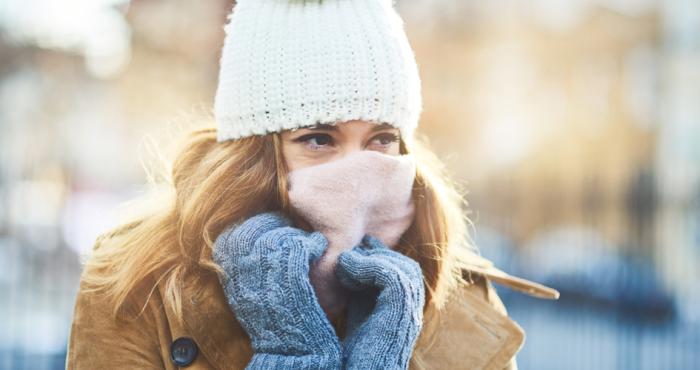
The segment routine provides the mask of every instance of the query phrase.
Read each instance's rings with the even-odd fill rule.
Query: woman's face
[[[378,124],[360,120],[353,120],[334,125],[322,124],[291,130],[285,130],[281,134],[283,153],[289,171],[336,160],[353,151],[360,150],[374,150],[390,155],[400,155],[400,130],[388,124]]]

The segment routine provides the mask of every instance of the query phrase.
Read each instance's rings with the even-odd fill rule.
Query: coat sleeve
[[[150,305],[138,316],[130,321],[114,320],[111,314],[113,308],[108,306],[100,295],[91,293],[85,293],[82,280],[77,295],[67,348],[66,369],[165,369],[160,351],[157,330]]]

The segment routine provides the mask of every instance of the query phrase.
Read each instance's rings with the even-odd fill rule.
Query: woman
[[[524,342],[524,331],[511,320],[491,284],[490,279],[539,297],[558,298],[556,290],[502,273],[470,245],[460,192],[442,171],[442,165],[424,144],[413,137],[421,107],[419,73],[399,18],[389,0],[240,0],[228,20],[215,105],[216,127],[194,129],[184,137],[165,182],[148,202],[140,215],[98,238],[81,280],[68,347],[67,369],[123,368],[165,369],[319,368],[516,369],[515,355]]]

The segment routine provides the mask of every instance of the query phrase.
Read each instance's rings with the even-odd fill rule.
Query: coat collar
[[[483,265],[469,267],[467,271],[474,272],[485,277],[501,285],[503,285],[520,292],[538,298],[555,300],[559,298],[560,293],[555,289],[536,282],[519,277],[511,275],[501,270],[489,263]]]
[[[499,311],[478,294],[488,294],[488,284],[478,288],[474,283],[471,288],[464,288],[453,295],[443,311],[426,313],[424,332],[437,335],[421,335],[416,345],[417,363],[428,364],[424,368],[462,368],[466,363],[471,368],[502,368],[524,343],[524,332],[517,323]],[[214,272],[202,271],[198,279],[183,279],[182,301],[183,329],[198,343],[200,350],[213,366],[219,368],[244,368],[253,354],[248,336],[229,308],[222,286]],[[475,267],[472,271],[497,282],[536,297],[554,299],[558,298],[560,292],[531,281],[510,275],[492,266],[482,266],[480,270]],[[169,311],[168,316],[175,317],[167,303],[164,308]],[[159,285],[159,293],[163,295],[164,291]]]

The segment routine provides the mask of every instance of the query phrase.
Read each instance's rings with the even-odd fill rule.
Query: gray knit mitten
[[[228,274],[221,281],[229,306],[251,339],[254,355],[246,369],[341,369],[341,351],[339,341],[331,324],[321,309],[309,280],[309,265],[322,255],[328,244],[327,239],[319,232],[310,233],[290,226],[291,221],[278,211],[259,214],[227,228],[216,239],[212,257]]]
[[[344,369],[407,369],[415,344],[423,323],[423,309],[425,301],[425,291],[422,271],[419,264],[409,257],[388,248],[378,239],[366,233],[360,245],[339,254],[336,274],[343,285],[354,292],[348,305],[346,335],[342,343]]]

